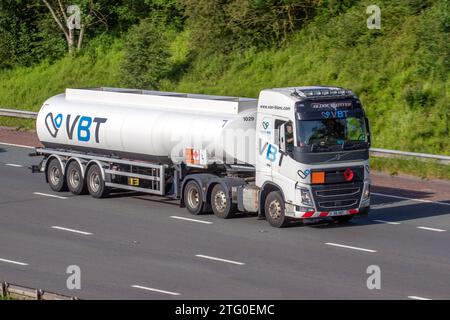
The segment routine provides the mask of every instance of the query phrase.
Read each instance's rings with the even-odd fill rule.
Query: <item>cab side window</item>
[[[292,152],[294,147],[294,134],[293,125],[292,121],[280,120],[275,120],[275,142],[280,148],[284,147],[286,152]]]
[[[274,139],[274,143],[278,145],[279,147],[283,145],[283,138],[280,133],[280,127],[287,121],[283,120],[276,119],[274,125],[274,129],[275,134]]]
[[[285,133],[286,149],[288,152],[292,152],[294,147],[294,132],[293,125],[292,121],[288,121],[285,125]]]

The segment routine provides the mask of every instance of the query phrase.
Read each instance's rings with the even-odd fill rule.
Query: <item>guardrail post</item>
[[[44,292],[40,289],[36,289],[36,300],[42,300],[42,297]]]
[[[6,297],[7,295],[7,289],[6,282],[2,282],[1,285],[1,293],[3,297]]]

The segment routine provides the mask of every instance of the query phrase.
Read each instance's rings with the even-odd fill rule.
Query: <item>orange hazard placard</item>
[[[185,148],[185,157],[186,163],[192,163],[193,161],[192,148]]]
[[[313,171],[311,180],[312,184],[321,184],[325,183],[325,172],[314,172]]]
[[[200,154],[199,150],[195,149],[192,152],[192,156],[193,162],[194,164],[198,164],[200,161]]]

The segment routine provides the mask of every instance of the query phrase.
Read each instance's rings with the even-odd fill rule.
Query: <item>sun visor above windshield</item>
[[[310,120],[331,119],[353,117],[363,117],[364,113],[360,101],[356,99],[345,99],[338,100],[335,99],[331,100],[303,100],[296,103],[297,119],[300,120]]]

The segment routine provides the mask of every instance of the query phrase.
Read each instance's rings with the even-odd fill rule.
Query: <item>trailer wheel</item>
[[[274,227],[280,228],[284,227],[289,223],[288,219],[285,215],[285,206],[281,192],[277,191],[270,192],[265,201],[265,210],[266,218],[270,224]]]
[[[332,217],[333,220],[339,223],[346,223],[350,221],[351,219],[352,221],[353,216],[349,215],[343,215],[345,216],[340,216]]]
[[[90,166],[86,174],[87,188],[91,196],[95,198],[103,198],[107,196],[109,192],[108,188],[105,186],[105,182],[103,178],[102,177],[101,169],[96,164],[92,164],[94,165]]]
[[[224,188],[221,184],[216,184],[213,188],[211,194],[211,203],[212,209],[214,213],[217,217],[225,219],[232,218],[235,214],[237,210],[236,204],[233,204],[228,192]]]
[[[61,167],[60,163],[57,158],[53,158],[50,162],[48,166],[46,171],[48,183],[53,191],[58,192],[66,191],[67,190],[67,186],[63,171]]]
[[[186,185],[184,189],[184,195],[183,195],[186,208],[191,214],[198,215],[202,213],[203,203],[203,196],[202,191],[200,187],[196,181],[190,180]]]
[[[83,177],[81,168],[78,162],[76,161],[72,161],[69,165],[66,172],[66,181],[68,188],[73,194],[77,195],[86,194],[87,192],[86,182],[84,177]]]

